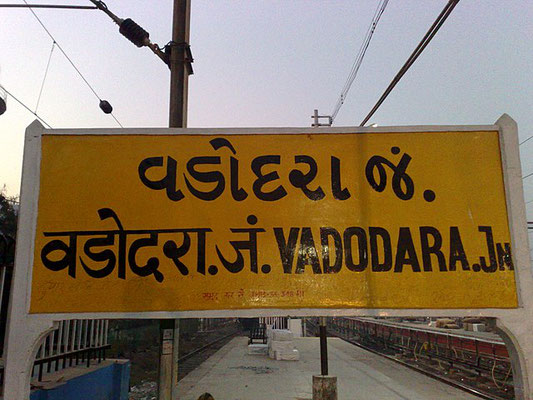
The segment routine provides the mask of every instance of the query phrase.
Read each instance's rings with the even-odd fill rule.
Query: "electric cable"
[[[531,176],[533,176],[533,172],[530,173],[522,177],[523,180],[530,177]]]
[[[525,143],[529,141],[529,140],[533,138],[533,135],[532,135],[528,137],[523,141],[519,143],[519,145],[520,146]]]
[[[98,8],[93,6],[71,5],[63,5],[41,4],[28,4],[24,5],[16,4],[0,4],[0,8],[36,8],[59,9],[65,9],[88,10],[95,10]]]
[[[167,50],[172,42],[170,43],[162,49],[157,44],[150,41],[149,34],[148,32],[130,18],[123,19],[114,14],[102,0],[90,0],[97,8],[109,16],[119,27],[119,32],[125,37],[138,47],[146,46],[168,66],[170,67],[169,53],[167,55]],[[194,61],[189,47],[187,43],[185,48],[187,60],[187,69],[189,74],[193,74],[191,63]]]
[[[380,98],[369,113],[363,120],[360,125],[362,127],[373,115],[385,100],[396,85],[407,71],[410,68],[432,39],[449,16],[460,0],[449,0],[449,1],[413,52],[397,74],[396,75]]]
[[[74,63],[57,41],[34,11],[32,8],[29,8],[30,11],[34,16],[45,31],[48,35],[55,43],[57,47],[69,62],[71,65],[82,79],[97,98],[101,103],[103,100],[97,93]],[[116,117],[115,117],[112,112],[109,113],[121,128],[123,127]],[[29,5],[26,0],[21,0],[27,5]]]
[[[512,366],[509,366],[509,369],[503,381],[501,380],[499,381],[503,383],[502,384],[501,387],[497,382],[495,375],[496,360],[494,359],[491,373],[492,379],[495,385],[498,389],[502,389],[507,383],[509,377],[512,371]]]
[[[342,90],[331,116],[331,124],[334,121],[338,113],[344,102],[361,65],[371,40],[381,16],[384,12],[389,0],[383,0],[378,5],[366,34],[362,45],[354,61],[346,82]]]
[[[50,129],[52,129],[52,127],[35,112],[33,111],[26,105],[5,88],[4,86],[0,84],[0,88],[7,94],[21,105],[28,111],[31,113]]]
[[[35,112],[37,112],[41,97],[43,92],[44,86],[48,72],[52,56],[56,43],[57,42],[53,41],[51,49],[43,78],[38,98],[36,103]]]

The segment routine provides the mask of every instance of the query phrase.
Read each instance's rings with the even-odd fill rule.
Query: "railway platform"
[[[320,362],[319,339],[313,337],[295,338],[295,346],[300,352],[300,361],[275,361],[263,355],[247,355],[248,338],[244,337],[236,337],[183,379],[179,382],[179,400],[196,400],[202,393],[210,392],[216,400],[308,400],[312,399],[312,375],[320,373]],[[473,400],[478,398],[461,390],[426,376],[337,338],[328,338],[329,373],[338,377],[338,400],[428,400]]]

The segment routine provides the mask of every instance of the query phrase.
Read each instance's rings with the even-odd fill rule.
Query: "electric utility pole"
[[[173,0],[173,15],[172,40],[163,49],[149,39],[149,33],[129,18],[125,19],[120,18],[111,12],[103,1],[95,0],[90,0],[96,7],[104,12],[120,27],[119,32],[138,47],[148,47],[160,58],[165,62],[170,69],[170,85],[169,128],[185,128],[187,124],[188,77],[193,72],[191,64],[193,60],[189,44],[190,20],[190,12],[191,0]],[[179,336],[179,319],[161,319],[160,324],[160,353],[158,391],[158,400],[172,400],[177,398],[178,364]]]
[[[188,83],[188,76],[192,71],[190,64],[192,60],[189,44],[190,20],[190,0],[174,0],[172,40],[170,44],[170,61],[169,65],[171,73],[170,88],[169,127],[183,128],[187,127]],[[161,340],[158,391],[158,400],[171,400],[177,398],[179,333],[179,319],[165,319],[160,321]]]
[[[191,60],[189,43],[190,21],[190,6],[191,0],[174,0],[172,41],[170,44],[171,51],[170,56],[170,68],[171,72],[170,93],[169,127],[176,127],[183,128],[187,127],[188,80],[188,76],[192,71],[190,64]]]

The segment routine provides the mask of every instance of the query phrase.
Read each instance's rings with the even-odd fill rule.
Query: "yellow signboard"
[[[42,135],[39,196],[30,313],[216,310],[259,308],[517,308],[517,298],[498,135],[497,131],[316,134],[233,134],[229,131],[219,135],[64,135]]]

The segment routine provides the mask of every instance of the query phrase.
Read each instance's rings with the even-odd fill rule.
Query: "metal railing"
[[[73,320],[60,321],[55,329],[45,336],[40,345],[37,354],[32,370],[32,377],[42,380],[43,374],[58,371],[84,362],[88,368],[93,361],[99,363],[106,358],[106,350],[111,347],[108,341],[109,321],[101,319],[95,320]],[[14,263],[15,239],[0,232],[0,387],[3,381],[4,364],[3,359],[4,341],[7,330],[7,317]]]
[[[268,326],[272,326],[273,329],[288,329],[288,318],[286,317],[261,317],[260,316],[259,321],[260,324],[264,324]]]
[[[84,363],[89,367],[92,360],[98,363],[106,359],[106,350],[110,348],[108,337],[109,320],[99,319],[97,320],[66,320],[58,322],[58,327],[47,335],[42,341],[37,353],[32,372],[32,377],[36,377],[41,382],[44,373],[49,373]]]
[[[7,322],[7,316],[11,283],[13,272],[13,265],[15,246],[15,240],[11,236],[5,235],[0,232],[0,359],[3,355],[3,348]]]

